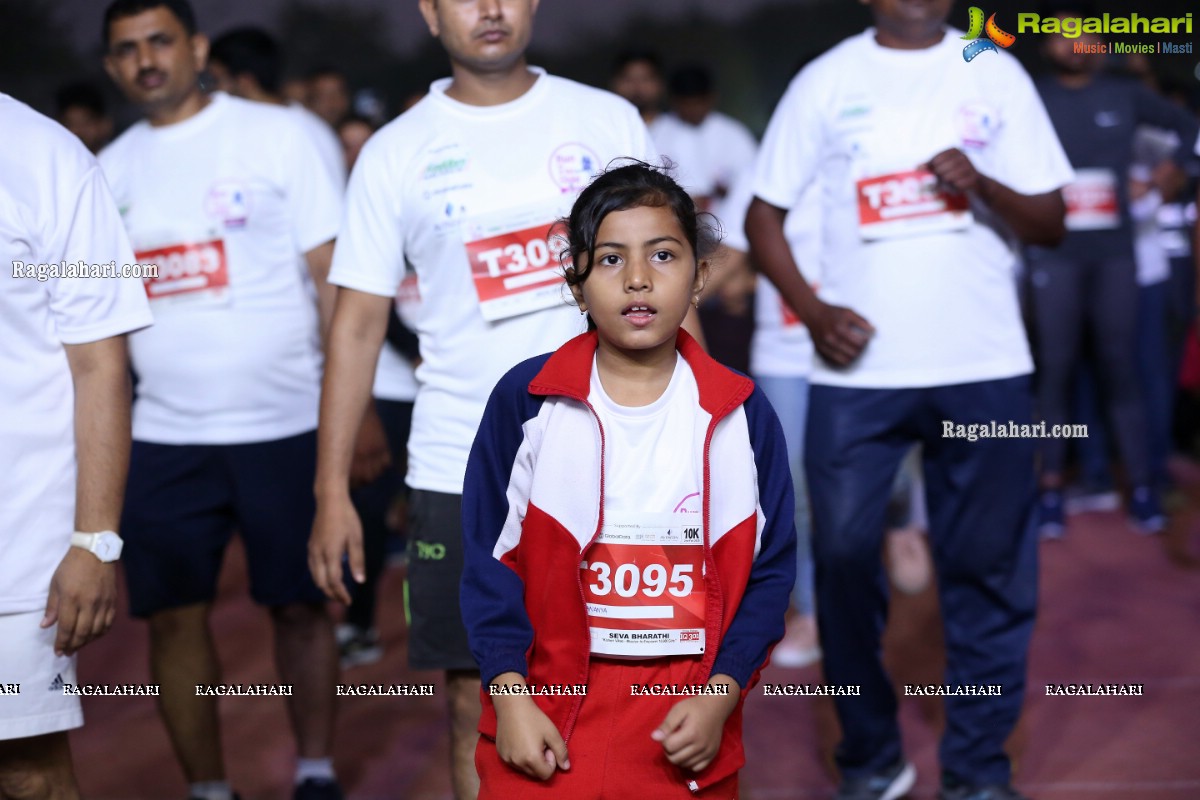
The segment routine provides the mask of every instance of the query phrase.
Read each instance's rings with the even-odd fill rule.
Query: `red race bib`
[[[150,301],[180,301],[208,305],[225,305],[229,299],[229,272],[223,239],[216,239],[209,241],[171,245],[137,251],[136,256],[138,263],[157,265],[158,277],[145,279],[145,287]]]
[[[466,252],[483,317],[490,322],[564,304],[566,297],[561,267],[558,256],[564,245],[552,241],[550,230],[557,216],[554,212],[543,207],[504,212],[474,219],[464,224]]]
[[[1077,169],[1075,181],[1062,189],[1067,210],[1065,224],[1069,231],[1116,229],[1120,224],[1116,175],[1109,169]]]
[[[580,567],[591,638],[591,652],[598,655],[640,657],[704,653],[705,641],[704,536],[698,514],[640,515],[638,521],[608,520]]]
[[[857,183],[859,230],[863,239],[876,240],[964,229],[973,221],[966,194],[947,192],[939,186],[936,176],[926,169],[915,169],[860,179]]]

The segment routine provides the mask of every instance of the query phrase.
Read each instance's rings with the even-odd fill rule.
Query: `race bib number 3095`
[[[607,521],[598,539],[587,552],[580,566],[591,637],[591,653],[612,656],[639,657],[703,653],[705,648],[704,611],[705,607],[703,534],[698,514],[642,516],[638,521]]]

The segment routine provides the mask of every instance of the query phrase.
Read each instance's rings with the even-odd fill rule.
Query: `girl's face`
[[[650,206],[612,212],[603,219],[596,236],[595,261],[584,284],[572,287],[576,302],[589,312],[598,330],[601,346],[615,349],[640,361],[674,350],[676,336],[690,305],[703,287],[708,268],[707,262],[698,262],[679,222],[669,207]]]

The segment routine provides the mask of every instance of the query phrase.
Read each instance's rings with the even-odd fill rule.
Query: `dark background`
[[[855,0],[542,0],[530,60],[558,74],[602,86],[614,55],[628,46],[648,47],[660,52],[669,67],[696,60],[708,63],[718,74],[722,108],[760,132],[796,65],[870,24],[869,9]],[[193,0],[201,30],[212,37],[241,24],[263,25],[280,38],[288,55],[288,71],[300,74],[318,65],[333,64],[347,72],[355,89],[374,88],[383,94],[393,114],[405,97],[449,72],[445,55],[426,30],[414,0]],[[120,121],[127,124],[135,115],[122,106],[101,68],[100,27],[106,0],[0,0],[0,90],[50,112],[54,89],[63,82],[82,77],[96,79],[112,93]],[[1200,8],[1194,0],[1099,0],[1097,10],[1118,14],[1138,13],[1144,16],[1179,16],[1194,11],[1192,42],[1200,41]],[[1150,62],[1159,73],[1196,94],[1200,54],[1153,56]],[[974,0],[1006,30],[1016,32],[1016,13],[1037,11],[1042,0]],[[1040,68],[1036,36],[1024,35],[1010,49],[1032,72]],[[952,13],[951,24],[965,29],[969,0],[959,0]],[[1124,40],[1164,38],[1121,36]]]

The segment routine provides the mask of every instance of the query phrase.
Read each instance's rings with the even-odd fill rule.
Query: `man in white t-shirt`
[[[140,278],[118,271],[134,264],[133,252],[98,164],[73,134],[10,97],[0,93],[0,125],[7,143],[0,151],[0,355],[0,395],[5,402],[0,427],[0,657],[0,797],[78,798],[66,731],[83,725],[79,696],[68,693],[76,684],[76,652],[108,630],[116,611],[116,561],[123,545],[117,533],[130,447],[130,389],[126,334],[152,323]]]
[[[827,681],[861,686],[862,695],[836,704],[844,735],[838,754],[842,798],[896,798],[912,787],[916,773],[902,755],[893,688],[880,660],[880,637],[888,603],[880,556],[888,491],[901,460],[914,443],[922,442],[932,548],[939,573],[947,654],[946,683],[953,688],[1001,686],[1000,695],[958,693],[947,698],[947,729],[940,747],[944,800],[1016,798],[1003,745],[1019,717],[1036,602],[1033,438],[954,438],[960,427],[978,423],[1031,424],[1030,358],[1016,299],[1012,238],[1051,245],[1064,235],[1061,189],[1073,175],[1032,83],[1016,61],[988,41],[964,52],[960,33],[944,27],[952,0],[916,4],[897,0],[870,0],[877,27],[843,42],[805,68],[789,87],[765,134],[747,230],[756,261],[809,328],[818,354],[812,381],[804,460],[813,511],[818,619]],[[784,216],[814,181],[822,194],[821,298],[798,270],[783,231]]]
[[[288,704],[299,757],[295,775],[296,799],[341,798],[330,758],[337,666],[332,624],[306,566],[306,531],[311,525],[321,355],[319,322],[331,307],[332,291],[325,282],[341,210],[341,195],[310,136],[291,111],[222,94],[204,95],[197,84],[208,50],[187,0],[116,0],[105,13],[106,71],[148,118],[127,130],[100,157],[140,261],[158,263],[159,276],[146,284],[157,326],[130,339],[131,359],[138,380],[133,411],[133,446],[124,522],[131,612],[150,621],[151,670],[161,688],[160,709],[195,799],[228,800],[232,793],[224,778],[215,695],[198,694],[195,687],[221,683],[208,621],[225,548],[236,529],[245,545],[252,597],[270,611],[281,683],[294,686]]]
[[[661,154],[677,163],[677,180],[697,201],[702,210],[715,211],[741,173],[754,162],[757,146],[754,136],[746,126],[737,120],[716,110],[717,95],[712,75],[705,66],[684,66],[672,74],[669,84],[669,102],[671,111],[656,120],[651,132],[655,145]]]
[[[228,31],[213,40],[208,63],[208,71],[215,80],[216,90],[246,99],[286,107],[294,113],[312,136],[321,153],[323,161],[339,186],[344,185],[347,175],[343,150],[334,129],[320,117],[302,105],[289,105],[281,94],[282,76],[282,59],[277,42],[270,34],[260,28],[244,27]]]
[[[420,341],[419,389],[410,437],[407,482],[410,487],[408,594],[410,606],[409,662],[413,668],[446,670],[450,709],[454,787],[458,798],[475,797],[478,784],[473,760],[479,714],[479,677],[459,611],[459,583],[462,569],[461,498],[466,461],[489,393],[505,371],[525,358],[554,349],[584,329],[582,316],[567,303],[558,251],[548,232],[595,173],[617,157],[655,158],[646,129],[632,106],[612,94],[551,76],[525,63],[537,2],[456,3],[421,0],[421,13],[450,56],[453,77],[433,83],[429,95],[369,139],[352,174],[331,280],[340,286],[322,398],[317,518],[310,547],[314,577],[330,596],[348,602],[340,562],[346,550],[354,580],[362,581],[361,529],[346,490],[356,421],[369,400],[373,367],[385,334],[390,304],[409,263],[417,276],[420,304],[416,325]]]

